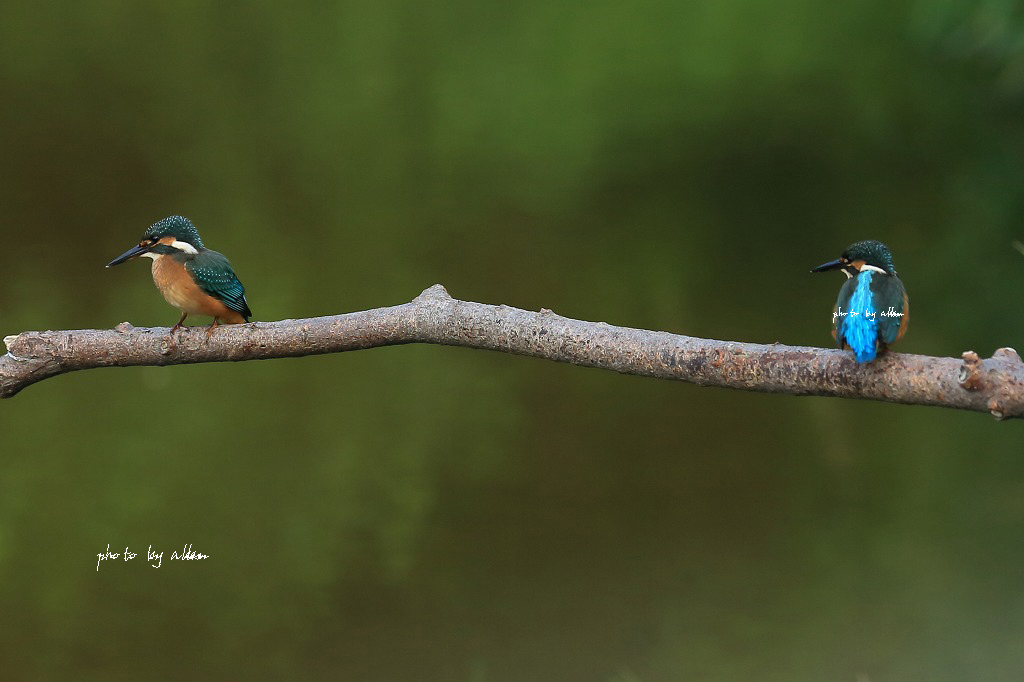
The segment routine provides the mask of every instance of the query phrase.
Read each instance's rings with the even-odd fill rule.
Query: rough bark
[[[985,361],[969,350],[961,359],[889,353],[869,365],[857,365],[851,353],[828,349],[719,341],[569,319],[545,309],[537,312],[452,299],[442,285],[432,286],[408,304],[318,318],[220,326],[208,337],[204,327],[186,328],[171,336],[168,328],[136,328],[125,322],[110,330],[25,332],[5,339],[9,352],[0,359],[0,397],[10,397],[28,385],[61,373],[98,367],[156,365],[279,358],[338,352],[409,343],[425,343],[471,347],[531,356],[625,373],[761,392],[857,398],[990,412],[998,418],[1024,417],[1024,364],[1013,349],[1003,347]]]

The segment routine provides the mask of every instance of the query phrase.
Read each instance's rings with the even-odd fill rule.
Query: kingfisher
[[[813,268],[811,273],[840,269],[848,279],[841,288],[833,314],[833,335],[840,349],[853,349],[857,363],[869,363],[889,345],[902,338],[907,328],[909,313],[908,295],[894,267],[891,253],[887,246],[877,240],[867,240],[854,243],[845,250],[840,258]]]
[[[173,215],[156,222],[148,228],[139,243],[106,265],[109,268],[140,256],[152,259],[152,274],[154,282],[167,302],[182,312],[181,318],[171,329],[172,334],[180,329],[189,314],[213,316],[213,323],[206,329],[208,337],[221,321],[228,324],[247,323],[252,314],[248,306],[243,285],[236,276],[227,258],[220,253],[206,248],[195,226],[185,217]]]

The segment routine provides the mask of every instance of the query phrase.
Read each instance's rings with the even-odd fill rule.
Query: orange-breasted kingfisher
[[[869,363],[890,344],[902,338],[907,328],[909,313],[909,303],[906,291],[894,268],[891,252],[883,243],[872,239],[855,243],[848,247],[839,259],[820,265],[810,271],[817,272],[839,269],[846,275],[847,279],[840,291],[833,314],[833,335],[840,349],[853,349],[857,363]]]
[[[148,228],[139,243],[107,264],[108,268],[138,257],[152,258],[152,274],[154,282],[167,302],[182,312],[181,317],[171,330],[172,334],[181,328],[188,314],[210,316],[214,318],[207,332],[208,336],[220,322],[231,324],[247,322],[252,314],[248,306],[243,285],[236,276],[227,258],[220,253],[206,248],[193,224],[185,217],[174,215],[159,221]]]

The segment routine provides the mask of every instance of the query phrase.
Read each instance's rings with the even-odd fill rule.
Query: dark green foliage
[[[1009,244],[1024,237],[1024,33],[1017,3],[984,1],[656,0],[581,3],[552,0],[409,2],[6,2],[0,3],[0,225],[6,252],[0,284],[0,336],[28,329],[166,325],[170,311],[143,274],[102,269],[154,217],[182,211],[237,265],[264,321],[403,303],[437,281],[463,298],[713,338],[827,346],[839,276],[805,272],[860,236],[876,235],[894,250],[914,301],[914,321],[896,350],[946,356],[1024,344],[1024,260]],[[600,681],[1015,680],[1023,669],[1024,425],[934,409],[705,389],[462,349],[409,346],[296,360],[90,371],[45,382],[0,405],[0,656],[7,679],[313,679],[501,682],[516,680]],[[213,557],[202,564],[91,563],[107,544],[167,550],[190,541]]]

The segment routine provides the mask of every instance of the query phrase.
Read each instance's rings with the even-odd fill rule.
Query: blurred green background
[[[174,212],[192,217],[209,245],[231,257],[258,320],[314,316],[402,303],[440,281],[454,297],[711,338],[828,346],[832,305],[843,278],[807,273],[857,239],[880,238],[891,246],[915,312],[901,351],[948,356],[1024,344],[1024,257],[1010,246],[1024,234],[1024,13],[1019,2],[761,0],[594,2],[131,2],[0,3],[0,336],[27,330],[173,324],[178,315],[154,290],[146,262],[103,270],[153,222]],[[289,361],[86,371],[39,383],[0,405],[0,650],[7,679],[283,679],[649,682],[679,680],[1008,680],[1024,674],[1024,427],[973,413],[842,400],[750,394],[626,376],[495,353],[410,345]],[[211,558],[189,563],[167,559],[188,543]],[[105,547],[143,556],[95,565]],[[147,546],[166,553],[158,570],[144,560]]]

